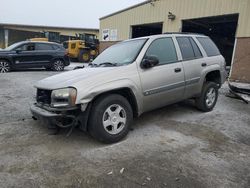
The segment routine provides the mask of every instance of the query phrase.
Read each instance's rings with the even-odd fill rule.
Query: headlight
[[[51,106],[54,107],[70,107],[75,105],[76,98],[77,94],[77,92],[75,88],[65,88],[63,89],[53,90],[51,96]]]

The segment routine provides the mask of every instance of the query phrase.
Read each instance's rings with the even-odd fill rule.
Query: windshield
[[[15,43],[4,49],[4,50],[8,50],[9,51],[13,50],[17,47],[23,43],[24,42],[17,42],[19,43]]]
[[[93,62],[94,65],[104,65],[102,64],[111,65],[115,65],[119,66],[129,64],[133,62],[136,58],[146,41],[146,39],[139,39],[137,40],[127,41],[119,43],[110,47],[101,53]]]

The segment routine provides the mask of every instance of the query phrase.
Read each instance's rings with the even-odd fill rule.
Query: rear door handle
[[[175,68],[175,70],[174,70],[176,73],[181,72],[181,68]]]
[[[202,63],[201,65],[202,67],[206,67],[207,65],[207,63]]]

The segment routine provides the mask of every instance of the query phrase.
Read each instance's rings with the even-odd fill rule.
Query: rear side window
[[[38,43],[37,45],[36,43],[36,50],[44,50],[42,51],[49,50],[54,50],[52,46],[53,45],[47,44]]]
[[[175,39],[177,39],[182,55],[183,60],[187,60],[194,59],[195,57],[192,47],[192,46],[188,38],[189,37],[178,37]]]
[[[207,37],[197,37],[197,39],[200,43],[204,49],[207,55],[207,56],[212,57],[210,56],[215,56],[220,55],[220,52],[217,47],[211,39]]]
[[[61,46],[53,44],[53,47],[55,50],[64,49],[63,46]]]
[[[193,48],[194,54],[196,58],[200,58],[203,57],[201,52],[195,41],[194,42],[193,38],[189,38],[190,41]]]
[[[197,45],[194,40],[190,37],[178,37],[176,38],[180,48],[182,55],[183,60],[190,60],[202,57],[202,55]]]
[[[159,38],[161,39],[156,39],[156,40],[152,42],[146,53],[146,56],[156,56],[159,60],[159,64],[166,64],[175,62],[179,59],[177,59],[176,51],[172,38]]]

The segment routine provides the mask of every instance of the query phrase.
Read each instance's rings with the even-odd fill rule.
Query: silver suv
[[[31,108],[34,119],[41,119],[48,122],[50,126],[65,128],[78,126],[82,130],[87,131],[95,138],[102,142],[111,143],[119,141],[126,136],[132,123],[133,118],[137,117],[143,113],[149,111],[174,103],[187,99],[194,99],[199,110],[206,112],[211,111],[215,106],[218,96],[218,90],[225,80],[225,60],[212,40],[207,36],[195,34],[185,34],[171,33],[134,39],[121,42],[107,49],[96,58],[88,67],[56,75],[40,81],[36,84],[37,92],[37,101]]]

